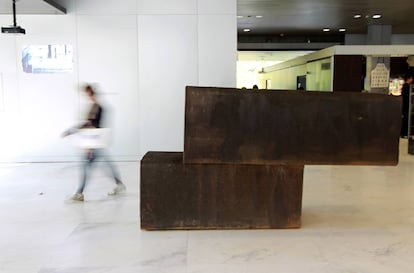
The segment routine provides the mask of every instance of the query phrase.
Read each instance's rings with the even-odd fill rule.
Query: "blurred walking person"
[[[116,195],[126,191],[126,186],[122,182],[118,171],[105,152],[104,147],[97,148],[86,148],[85,151],[84,160],[82,165],[81,178],[79,185],[75,193],[69,198],[74,201],[84,201],[84,195],[83,193],[87,184],[88,177],[96,159],[102,158],[107,166],[110,170],[115,183],[115,187],[107,195]],[[80,129],[97,129],[101,128],[101,123],[104,111],[101,104],[98,103],[95,91],[91,85],[85,85],[84,90],[92,104],[87,116],[86,121],[80,125],[66,131],[61,135],[64,137],[79,132]]]

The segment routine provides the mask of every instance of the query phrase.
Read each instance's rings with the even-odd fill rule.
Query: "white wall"
[[[297,76],[307,75],[307,68],[306,64],[302,64],[304,65],[293,66],[285,69],[277,70],[265,73],[262,74],[264,80],[271,80],[271,89],[290,90],[296,90]]]
[[[78,150],[59,137],[60,133],[69,126],[80,120],[85,108],[85,97],[78,91],[84,82],[98,83],[101,98],[111,114],[111,120],[114,136],[111,152],[114,158],[120,160],[139,160],[148,150],[169,151],[182,151],[184,135],[184,105],[186,85],[217,86],[236,87],[236,63],[237,45],[236,0],[126,0],[121,3],[116,0],[72,0],[67,3],[68,15],[18,15],[18,24],[26,29],[27,35],[21,36],[0,34],[0,92],[4,107],[0,107],[0,124],[2,128],[0,136],[0,162],[23,161],[78,160]],[[25,74],[21,67],[21,47],[28,44],[71,44],[74,48],[74,72],[69,74]],[[11,15],[0,15],[1,26],[11,24]]]

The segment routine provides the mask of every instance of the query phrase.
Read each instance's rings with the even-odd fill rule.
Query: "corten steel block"
[[[141,161],[141,202],[140,206],[141,220],[141,228],[149,230],[180,229],[225,229],[296,228],[300,227],[303,180],[303,166],[269,165],[194,164],[186,165],[182,163],[182,152],[148,152]]]
[[[399,140],[401,121],[401,98],[386,95],[346,92],[314,92],[292,91],[243,91],[238,89],[228,88],[186,87],[184,164],[205,163],[281,164],[294,164],[305,165],[309,164],[378,165],[394,165],[398,164]]]

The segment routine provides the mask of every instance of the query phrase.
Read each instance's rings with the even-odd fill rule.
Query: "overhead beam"
[[[43,15],[47,14],[56,15],[63,15],[67,13],[66,8],[59,3],[64,1],[50,0],[20,0],[16,2],[16,11],[17,15]],[[11,6],[12,1],[1,0],[0,3],[0,14],[13,14],[12,4]]]
[[[65,14],[67,13],[66,8],[64,7],[52,0],[42,0],[46,3],[58,10],[62,13]]]

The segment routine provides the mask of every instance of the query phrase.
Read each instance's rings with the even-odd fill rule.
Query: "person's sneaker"
[[[122,184],[118,184],[111,190],[113,191],[108,192],[108,195],[116,195],[122,193],[124,193],[126,191],[126,187],[125,185],[121,183]]]
[[[84,201],[84,195],[81,193],[75,193],[70,199],[74,201]]]

